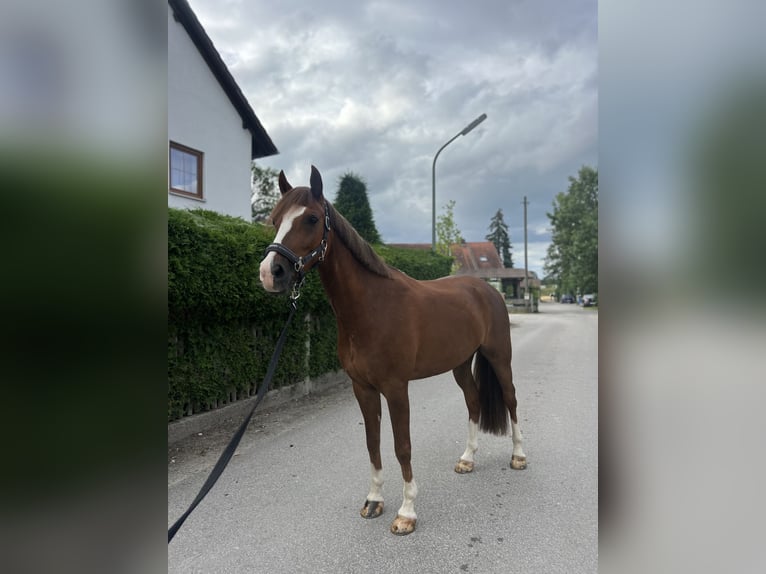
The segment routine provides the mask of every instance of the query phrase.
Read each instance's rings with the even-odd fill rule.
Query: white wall
[[[203,175],[203,201],[168,193],[168,206],[180,208],[201,208],[239,217],[251,221],[250,196],[251,133],[242,127],[242,120],[181,24],[173,19],[172,10],[168,4],[168,136],[170,140],[204,152]]]

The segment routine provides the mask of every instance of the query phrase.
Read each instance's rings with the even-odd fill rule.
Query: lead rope
[[[168,545],[188,517],[209,492],[223,472],[233,455],[239,443],[247,428],[252,416],[268,390],[274,374],[278,360],[285,342],[288,328],[297,309],[297,300],[300,295],[300,285],[294,288],[290,297],[291,311],[279,337],[273,354],[270,361],[265,378],[257,393],[256,399],[251,409],[223,452],[197,495],[189,507],[181,516],[168,530]]]

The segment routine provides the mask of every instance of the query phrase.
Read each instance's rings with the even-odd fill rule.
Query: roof
[[[182,25],[186,31],[241,118],[243,123],[243,129],[248,129],[252,133],[251,158],[255,159],[278,154],[278,150],[262,125],[207,34],[186,0],[167,0],[173,11],[174,19]]]
[[[464,243],[451,246],[451,251],[458,267],[458,274],[462,270],[466,270],[494,269],[503,268],[503,264],[493,243],[489,242],[472,242],[470,243]]]
[[[452,252],[459,267],[454,274],[476,277],[486,279],[515,279],[520,281],[521,286],[525,286],[525,268],[505,268],[494,244],[490,242],[474,242],[472,243],[464,243],[452,246]],[[528,272],[530,285],[534,287],[540,287],[540,281],[533,270]]]

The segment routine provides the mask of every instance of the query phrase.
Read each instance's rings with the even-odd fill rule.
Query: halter
[[[274,252],[279,254],[286,258],[293,266],[297,276],[295,283],[293,284],[291,297],[292,301],[297,300],[300,295],[300,289],[305,279],[305,270],[306,266],[316,259],[320,262],[324,261],[327,247],[327,236],[330,229],[329,207],[327,201],[324,202],[325,212],[323,235],[319,245],[307,254],[301,257],[296,254],[291,250],[280,243],[273,243],[268,246],[265,251],[265,256],[270,252]]]

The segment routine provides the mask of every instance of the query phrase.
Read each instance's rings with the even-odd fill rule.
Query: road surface
[[[402,479],[394,454],[388,414],[383,400],[382,448],[386,505],[382,517],[366,521],[358,515],[369,486],[369,467],[361,415],[348,383],[269,411],[257,412],[238,450],[218,483],[186,522],[168,547],[168,573],[354,573],[365,572],[462,573],[596,573],[598,559],[597,310],[555,303],[541,303],[539,314],[512,315],[513,366],[528,469],[521,471],[510,470],[511,438],[480,434],[474,473],[458,476],[452,469],[465,447],[467,412],[461,392],[449,373],[410,383],[413,471],[420,491],[416,501],[417,531],[403,538],[390,534],[389,527],[402,500]],[[168,525],[190,504],[237,424],[230,424],[170,447],[168,455]]]

